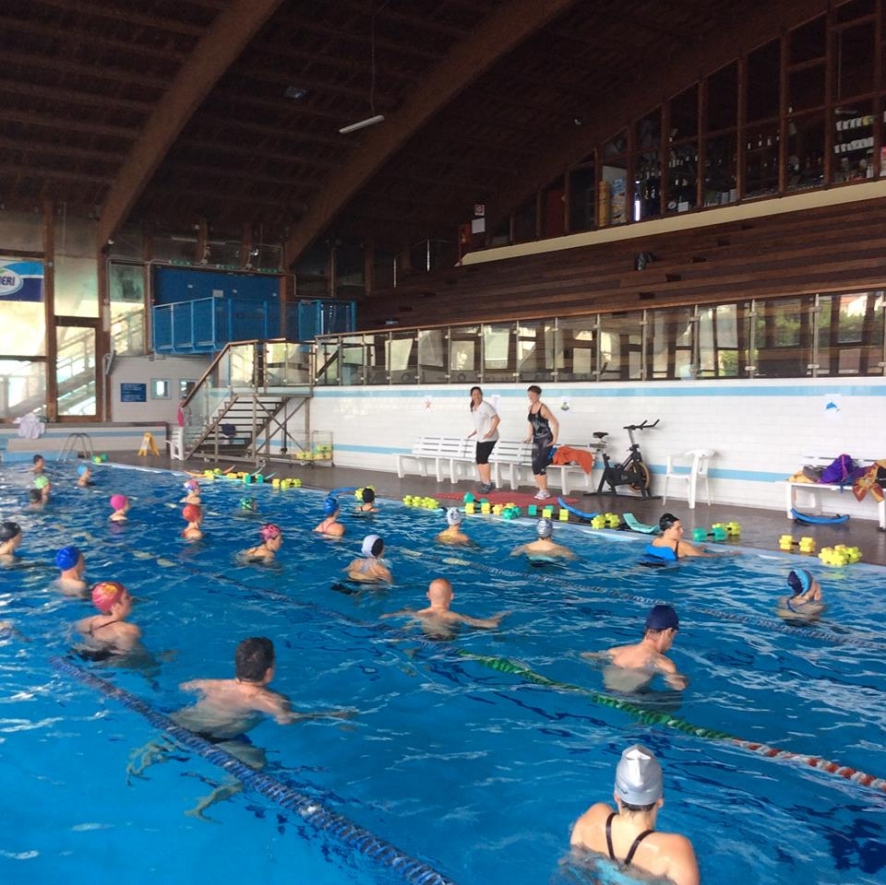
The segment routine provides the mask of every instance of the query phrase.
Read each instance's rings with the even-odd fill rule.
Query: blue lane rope
[[[339,814],[328,810],[315,799],[299,792],[268,774],[254,770],[224,750],[177,724],[170,718],[127,691],[81,668],[67,659],[56,656],[49,660],[58,672],[72,677],[140,714],[154,727],[164,732],[178,743],[231,774],[248,787],[288,810],[297,813],[302,819],[373,861],[398,873],[411,885],[456,885],[453,881],[422,862],[405,854],[391,844]]]

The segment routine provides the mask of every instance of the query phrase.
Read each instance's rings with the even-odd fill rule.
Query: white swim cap
[[[540,538],[551,538],[553,531],[553,524],[551,520],[547,518],[541,518],[537,524],[537,533]]]
[[[463,517],[459,509],[455,508],[449,508],[446,512],[446,518],[449,526],[455,526],[461,524]]]
[[[383,548],[383,541],[378,535],[372,534],[366,536],[363,541],[361,551],[363,556],[378,556]]]
[[[617,767],[615,782],[615,793],[624,802],[633,806],[648,806],[660,799],[663,792],[663,778],[661,766],[652,751],[642,745],[635,744],[625,750]]]

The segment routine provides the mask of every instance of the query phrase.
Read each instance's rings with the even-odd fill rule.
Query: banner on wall
[[[24,261],[8,261],[0,258],[0,301],[19,301],[42,302],[44,289],[44,270],[42,262]]]

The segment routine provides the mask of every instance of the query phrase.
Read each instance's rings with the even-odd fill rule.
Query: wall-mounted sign
[[[5,261],[0,258],[0,300],[7,301],[20,301],[41,302],[43,298],[43,266],[42,262],[20,261]]]
[[[120,402],[147,402],[147,384],[143,383],[121,383],[120,388]]]

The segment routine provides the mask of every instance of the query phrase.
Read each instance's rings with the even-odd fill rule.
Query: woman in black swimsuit
[[[532,442],[532,469],[538,489],[535,499],[544,500],[551,497],[547,487],[546,466],[550,458],[551,447],[556,444],[559,427],[558,421],[544,403],[540,402],[541,388],[533,384],[527,391],[530,405],[528,417],[529,433],[525,442]]]
[[[576,823],[570,836],[573,849],[583,849],[606,855],[623,869],[631,867],[656,877],[665,877],[677,885],[699,885],[699,872],[695,853],[690,841],[685,836],[655,831],[656,816],[663,804],[663,779],[661,767],[651,750],[636,743],[624,751],[617,767],[613,797],[617,806],[617,812],[605,803],[595,803]]]

